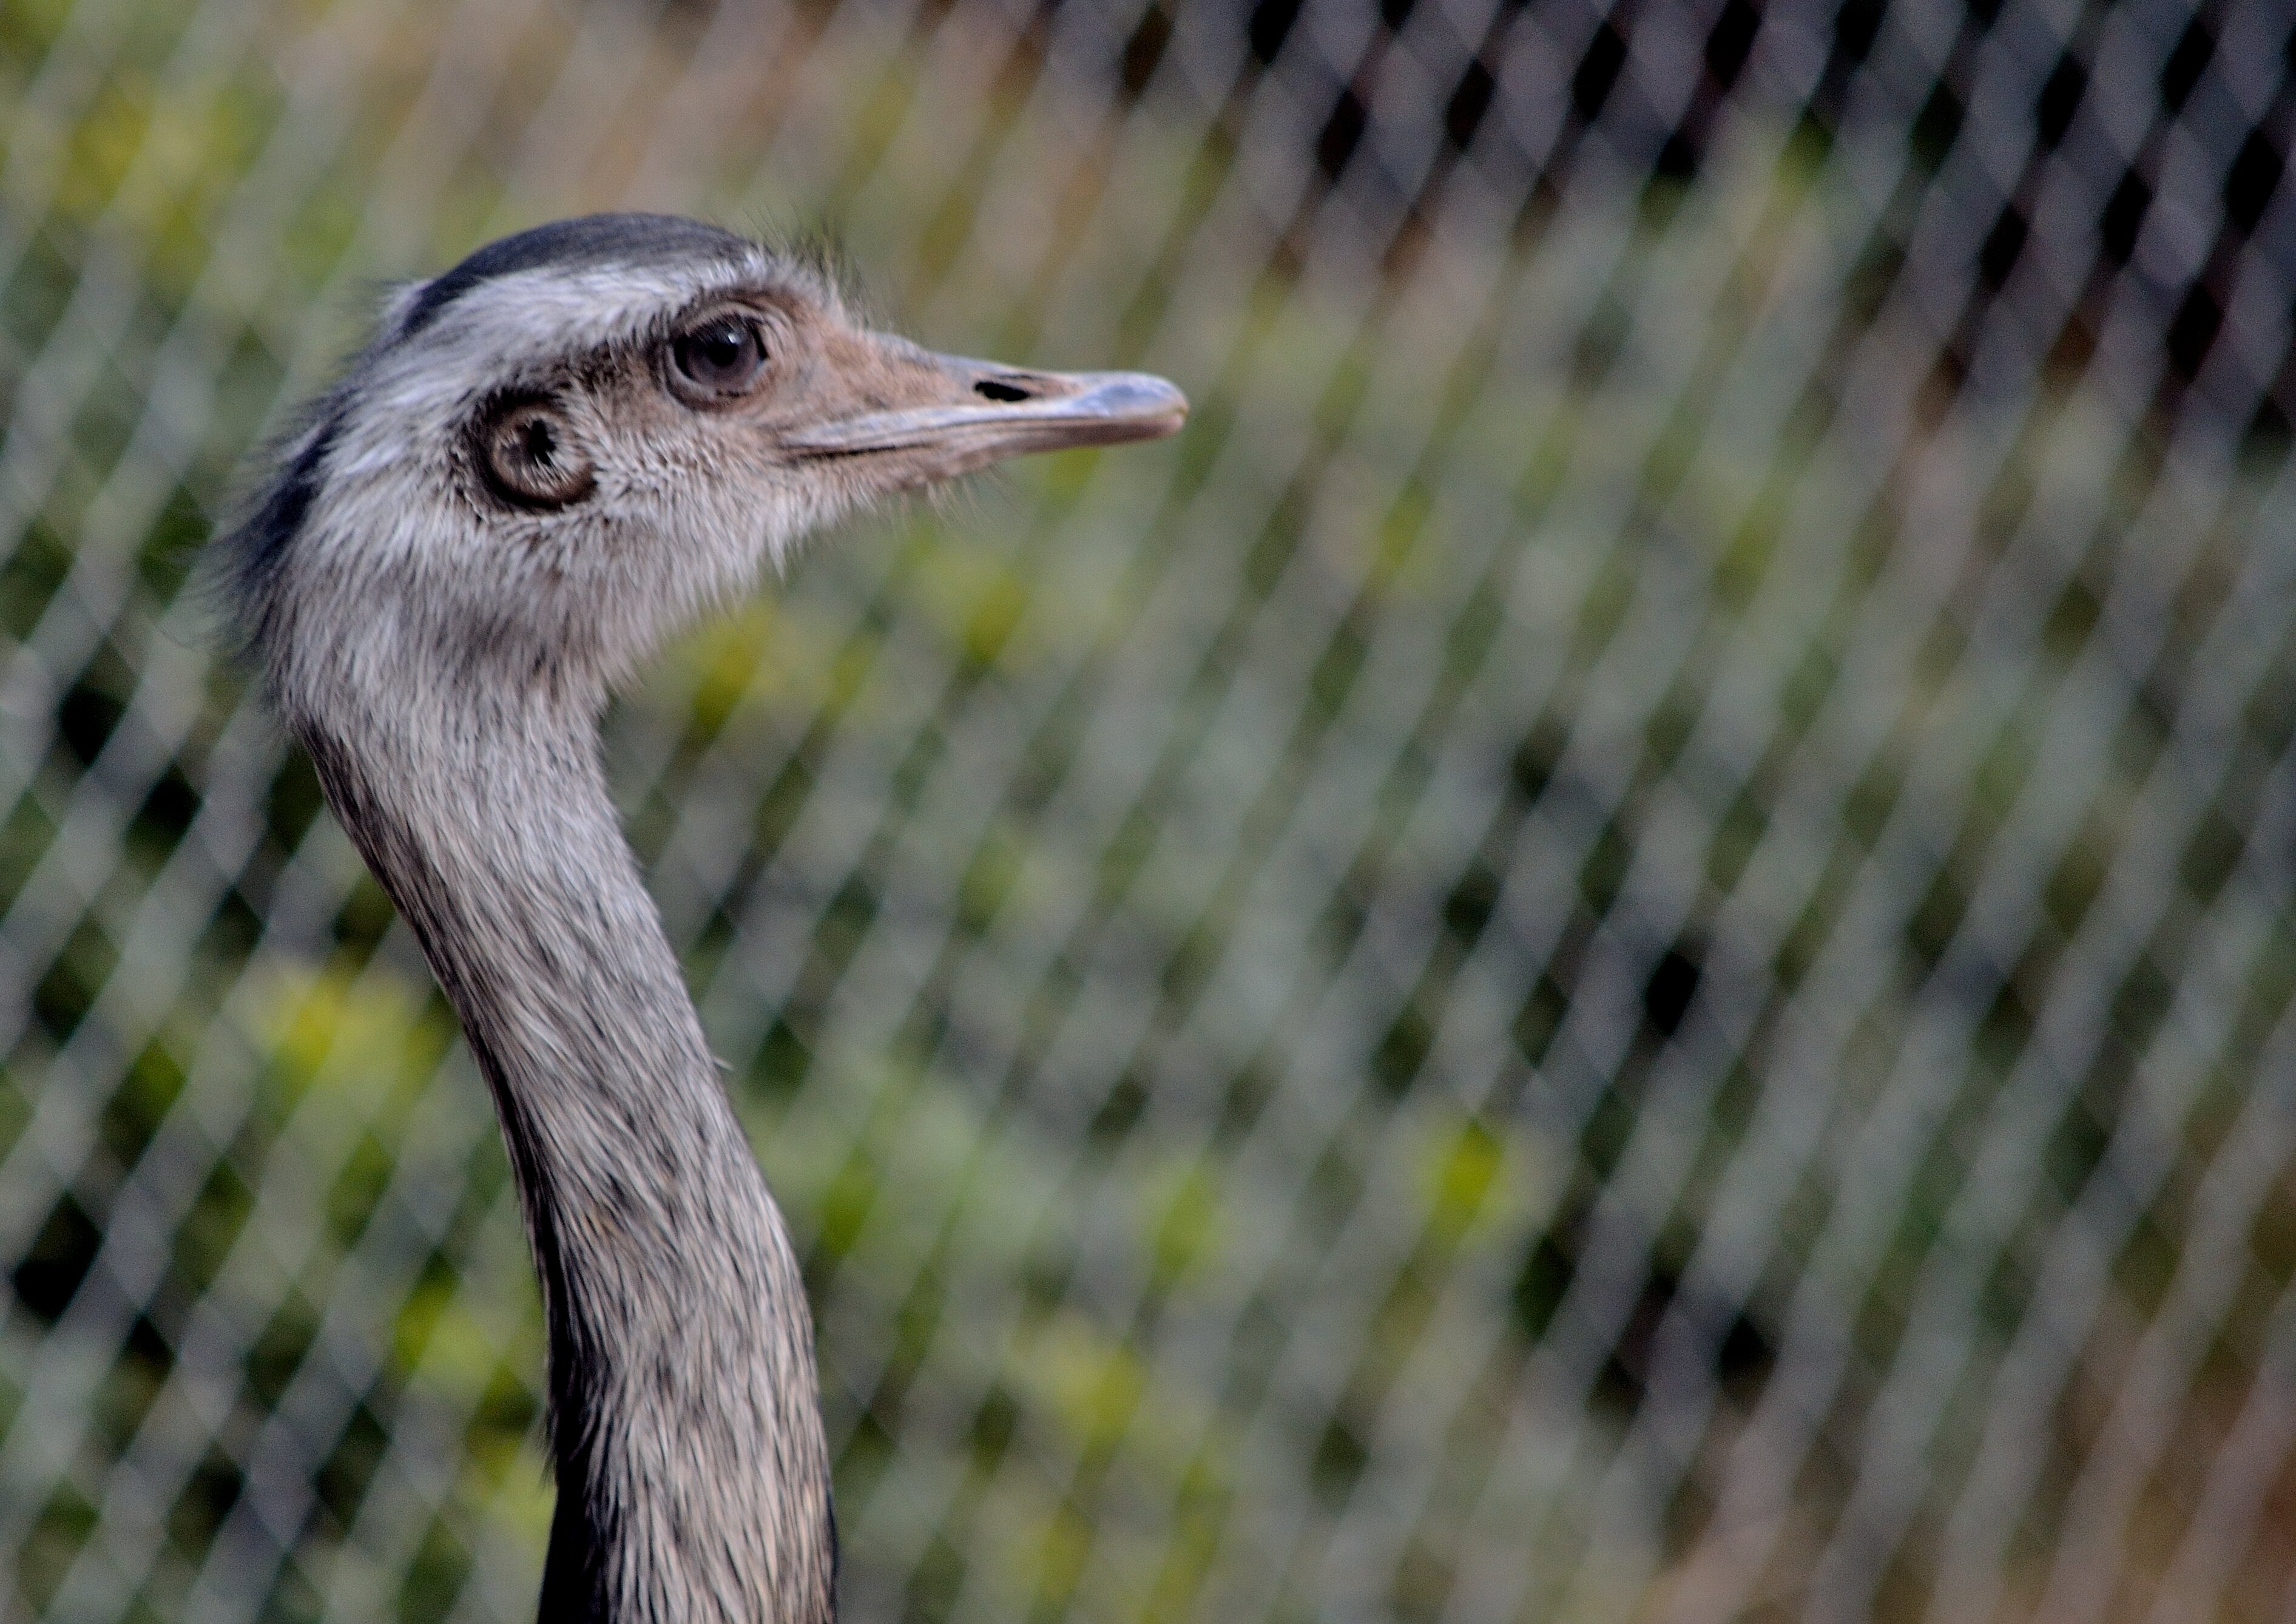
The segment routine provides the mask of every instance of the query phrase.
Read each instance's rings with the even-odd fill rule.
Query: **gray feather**
[[[273,473],[216,548],[230,611],[280,717],[312,757],[329,802],[420,940],[491,1090],[517,1182],[545,1304],[557,1497],[540,1616],[631,1624],[822,1624],[832,1614],[837,1552],[808,1312],[791,1243],[726,1096],[670,947],[616,823],[598,757],[596,726],[610,691],[670,635],[755,582],[808,531],[857,504],[1032,450],[1169,434],[1186,410],[1170,384],[1133,373],[1037,373],[932,354],[854,323],[822,269],[691,221],[625,214],[558,223],[506,239],[390,299],[378,334],[275,450]]]

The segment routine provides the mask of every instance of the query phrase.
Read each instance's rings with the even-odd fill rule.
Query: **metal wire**
[[[1197,405],[1174,445],[1019,468],[972,500],[824,541],[780,592],[680,644],[609,722],[615,786],[761,1158],[801,1238],[816,1306],[855,1619],[2278,1620],[2296,1610],[2296,976],[2290,421],[2296,409],[2290,21],[2274,4],[1460,0],[775,4],[30,0],[0,8],[0,1618],[497,1618],[528,1614],[548,1517],[536,1297],[491,1117],[420,956],[214,642],[192,562],[240,456],[354,339],[375,279],[428,273],[499,230],[599,206],[683,209],[767,232],[830,228],[892,320],[949,349],[1171,374]]]

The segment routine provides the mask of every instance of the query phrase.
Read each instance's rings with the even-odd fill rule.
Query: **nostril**
[[[974,384],[974,391],[982,398],[997,402],[1015,402],[1030,398],[1032,391],[1009,382],[995,380],[980,380]]]

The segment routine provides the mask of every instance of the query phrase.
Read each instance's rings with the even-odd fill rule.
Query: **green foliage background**
[[[2288,1381],[2290,991],[2285,436],[2164,418],[2073,348],[1963,390],[1903,242],[1953,144],[1914,121],[1844,135],[1757,107],[1685,177],[1589,160],[1558,191],[1462,159],[1400,227],[1315,163],[1276,55],[1222,99],[1163,10],[1013,28],[993,5],[765,7],[0,0],[0,366],[8,423],[0,450],[0,1617],[486,1619],[526,1613],[547,1520],[536,1298],[487,1104],[412,944],[212,643],[196,553],[258,430],[356,339],[373,280],[432,272],[496,232],[578,209],[637,203],[839,238],[867,299],[938,346],[1055,365],[1152,366],[1181,381],[1197,411],[1172,446],[1038,460],[972,495],[824,540],[780,591],[681,642],[610,722],[615,783],[817,1301],[855,1618],[1470,1619],[2044,1613],[2097,1548],[2115,1607],[2182,1595],[2196,1538],[2231,1538],[2218,1616],[2270,1612],[2292,1557],[2276,1456],[2237,1528],[2214,1510],[2215,1463],[2262,1446]]]

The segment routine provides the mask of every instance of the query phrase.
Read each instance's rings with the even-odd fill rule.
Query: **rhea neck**
[[[559,1491],[540,1602],[543,1620],[820,1624],[831,1616],[835,1552],[808,1313],[789,1239],[721,1086],[678,965],[619,828],[600,764],[596,726],[603,689],[442,671],[427,682],[386,664],[388,687],[365,690],[355,672],[376,662],[342,660],[333,678],[281,697],[335,811],[416,933],[491,1088],[521,1201],[547,1315],[550,1413]]]

